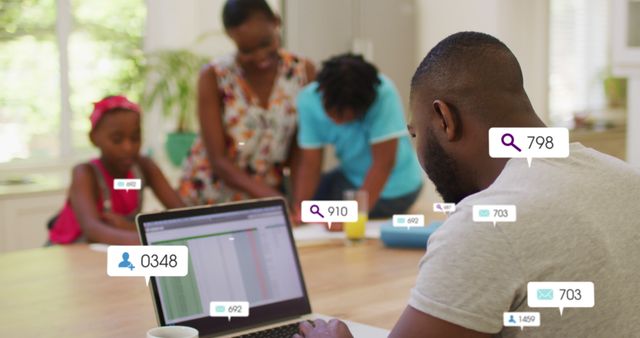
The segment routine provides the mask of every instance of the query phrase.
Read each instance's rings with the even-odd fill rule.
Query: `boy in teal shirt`
[[[400,98],[391,80],[379,73],[376,68],[359,56],[345,53],[325,61],[315,81],[303,89],[297,97],[298,121],[298,143],[301,148],[294,185],[295,209],[304,200],[342,200],[344,190],[358,189],[367,191],[369,195],[370,217],[387,217],[406,212],[418,196],[422,183],[422,174],[410,142]],[[340,164],[331,172],[321,175],[323,147],[333,145]]]

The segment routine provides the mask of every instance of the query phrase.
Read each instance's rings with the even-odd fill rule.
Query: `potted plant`
[[[196,54],[186,49],[178,49],[176,50],[165,50],[148,54],[144,71],[147,81],[141,102],[148,111],[154,104],[158,103],[165,118],[175,119],[175,131],[168,134],[165,147],[172,165],[179,166],[187,156],[191,146],[196,137],[195,110],[196,105],[197,77],[200,69],[208,61],[207,57]]]
[[[603,81],[604,88],[605,94],[607,101],[607,106],[610,108],[622,108],[626,107],[627,99],[626,100],[627,92],[627,79],[610,75],[606,77]]]

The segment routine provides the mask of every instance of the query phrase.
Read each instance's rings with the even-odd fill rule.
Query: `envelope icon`
[[[540,300],[553,300],[553,289],[538,289],[537,292],[537,299]]]

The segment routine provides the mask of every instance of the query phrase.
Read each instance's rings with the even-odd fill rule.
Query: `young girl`
[[[94,109],[90,117],[91,123],[90,140],[101,152],[100,158],[74,166],[69,195],[64,207],[50,229],[49,239],[52,244],[66,244],[84,241],[114,244],[140,244],[133,220],[135,215],[141,211],[143,190],[114,190],[114,179],[121,178],[131,179],[136,178],[141,180],[143,189],[145,185],[150,186],[163,205],[168,208],[174,208],[184,206],[178,195],[170,186],[161,171],[151,159],[139,155],[141,140],[141,112],[139,107],[123,96],[109,96],[94,104]]]

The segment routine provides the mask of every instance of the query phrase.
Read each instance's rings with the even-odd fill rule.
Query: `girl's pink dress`
[[[100,214],[107,211],[124,216],[132,220],[140,210],[141,204],[141,200],[138,195],[143,192],[136,190],[114,190],[114,178],[108,173],[100,159],[94,159],[90,161],[96,173],[99,181],[100,193],[100,197],[96,206]],[[68,197],[64,206],[49,232],[49,239],[52,244],[67,244],[82,240],[82,230],[71,205],[71,201]],[[110,198],[105,209],[104,196],[102,189],[108,189]],[[129,170],[125,178],[136,178],[133,170]]]

